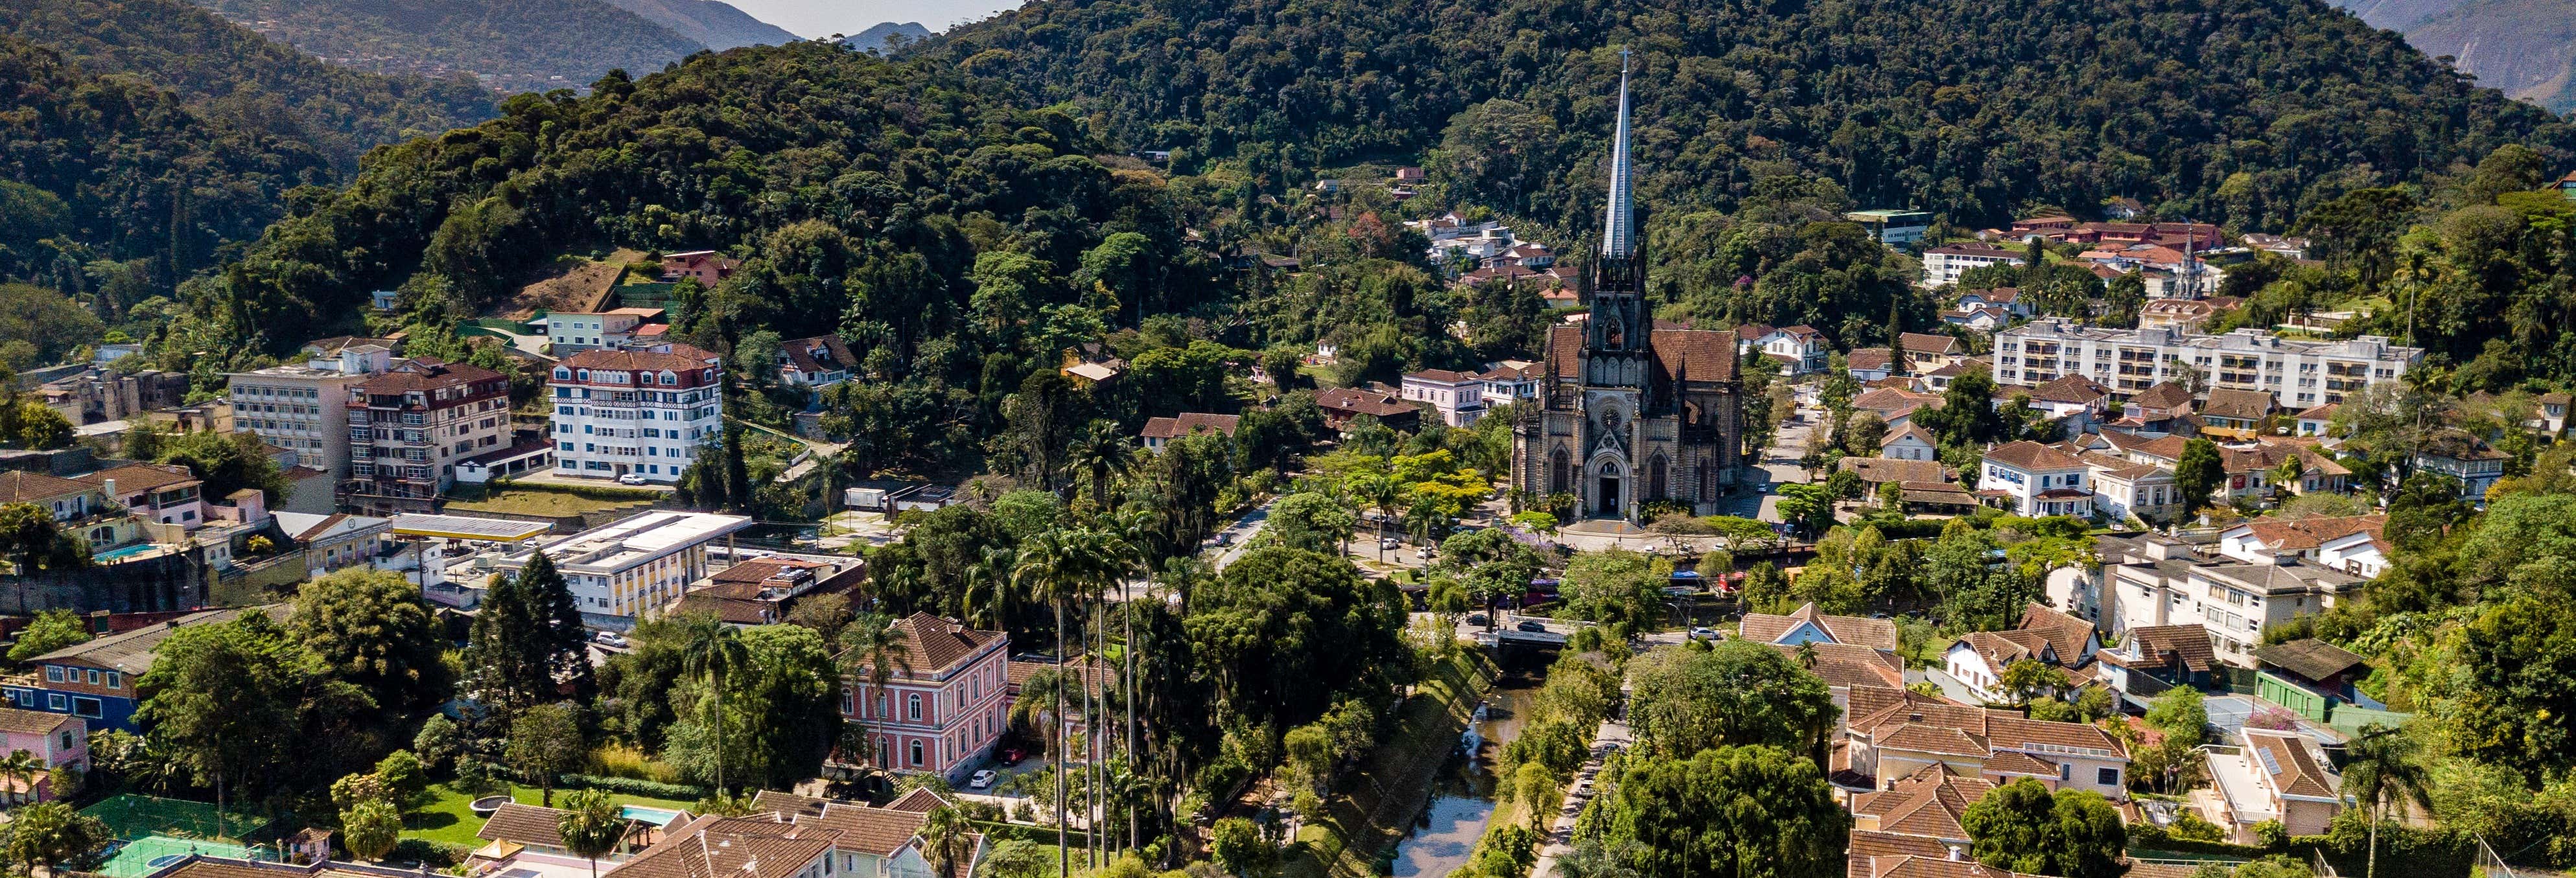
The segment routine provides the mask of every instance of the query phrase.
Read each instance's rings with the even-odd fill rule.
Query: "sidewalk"
[[[1611,744],[1623,750],[1633,747],[1633,738],[1626,724],[1615,719],[1605,720],[1597,731],[1590,749],[1591,755],[1578,769],[1558,815],[1543,838],[1532,872],[1532,878],[1551,878],[1557,860],[1570,851],[1571,836],[1577,819],[1597,788],[1596,782]]]

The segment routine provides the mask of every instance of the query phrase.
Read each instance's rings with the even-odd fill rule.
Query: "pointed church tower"
[[[1612,148],[1601,250],[1594,269],[1593,293],[1584,349],[1587,384],[1617,386],[1643,386],[1643,362],[1649,349],[1652,326],[1641,304],[1643,269],[1637,244],[1632,189],[1633,164],[1630,152],[1629,50],[1623,50],[1619,104]]]

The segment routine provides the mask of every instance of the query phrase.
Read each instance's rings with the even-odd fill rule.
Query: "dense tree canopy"
[[[2563,159],[2575,135],[2543,111],[2475,86],[2385,33],[2320,3],[2183,4],[2048,2],[2033,6],[1842,3],[1791,5],[1685,0],[1606,8],[1567,0],[1282,8],[1259,0],[1175,5],[1098,1],[1030,5],[944,35],[920,50],[985,74],[1037,83],[1046,98],[1076,100],[1106,117],[1112,135],[1135,148],[1176,150],[1175,164],[1231,155],[1264,185],[1301,184],[1305,173],[1365,156],[1438,147],[1429,166],[1456,198],[1563,228],[1593,223],[1601,184],[1594,168],[1610,134],[1621,45],[1635,49],[1640,201],[1669,210],[1731,207],[1767,175],[1804,172],[1834,177],[1867,206],[1920,206],[1963,226],[1998,223],[2025,203],[2090,206],[2125,195],[2180,213],[2255,227],[2285,227],[2300,209],[2352,189],[2483,156],[2500,143],[2529,140]]]

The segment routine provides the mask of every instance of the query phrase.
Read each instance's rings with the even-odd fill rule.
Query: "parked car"
[[[1215,540],[1216,545],[1223,547],[1233,545],[1235,537],[1233,533],[1229,531],[1226,531],[1217,533]]]
[[[1390,538],[1381,538],[1378,545],[1381,550],[1392,550],[1400,548],[1402,542],[1398,539],[1389,537]]]
[[[985,789],[991,787],[997,779],[997,773],[989,769],[974,772],[970,780],[970,787],[976,789]]]
[[[1524,632],[1546,633],[1548,630],[1544,623],[1533,620],[1525,620],[1520,622],[1515,626],[1517,630]]]
[[[1466,620],[1469,624],[1480,625],[1484,625],[1489,624],[1489,619],[1484,613],[1476,613],[1468,616]]]
[[[1001,749],[999,756],[1000,763],[1005,766],[1015,766],[1025,758],[1023,751],[1016,747]]]
[[[1693,627],[1688,635],[1693,639],[1708,640],[1716,640],[1720,638],[1718,632],[1711,628],[1702,626],[1703,627]]]
[[[616,481],[620,484],[627,485],[644,485],[649,482],[643,474],[635,473],[628,473],[617,477]]]

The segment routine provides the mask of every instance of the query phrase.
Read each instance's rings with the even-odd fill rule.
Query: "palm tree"
[[[1107,531],[1092,528],[1056,529],[1037,535],[1023,545],[1016,576],[1029,593],[1045,595],[1054,609],[1056,634],[1055,669],[1059,681],[1064,677],[1066,618],[1067,605],[1102,593],[1128,569],[1124,561],[1131,553],[1125,542]],[[1065,822],[1069,793],[1065,771],[1065,754],[1060,743],[1054,760],[1057,776],[1057,801],[1060,875],[1069,876]],[[1062,682],[1054,688],[1054,723],[1063,722]]]
[[[868,704],[877,704],[886,700],[886,688],[897,666],[904,664],[909,660],[910,642],[891,617],[881,613],[872,612],[860,616],[844,629],[841,639],[843,650],[840,655],[843,676],[864,676],[870,687]],[[871,713],[870,718],[878,722],[884,722],[884,716]],[[866,755],[870,763],[876,762],[872,751]]]
[[[2364,878],[2375,878],[2376,840],[2384,808],[2395,802],[2410,802],[2428,811],[2432,806],[2430,799],[2431,775],[2421,755],[2420,742],[2395,728],[2373,724],[2364,727],[2347,745],[2347,760],[2342,778],[2342,792],[2371,810],[2370,849]]]
[[[1109,509],[1108,486],[1113,479],[1132,470],[1136,461],[1135,449],[1119,431],[1114,422],[1103,419],[1093,421],[1087,433],[1071,450],[1071,466],[1086,472],[1089,477],[1094,505],[1104,510]]]
[[[726,788],[724,772],[725,731],[727,720],[724,714],[723,698],[726,676],[750,664],[748,651],[735,630],[710,614],[690,614],[677,620],[683,653],[684,670],[705,680],[713,694],[714,725],[710,727],[715,743],[716,791],[721,794]]]
[[[33,785],[35,777],[45,770],[45,766],[32,752],[18,748],[0,759],[0,781],[10,782],[7,795],[13,804],[33,801]],[[27,779],[22,793],[16,782],[21,778]]]
[[[1068,581],[1075,573],[1079,555],[1061,531],[1049,531],[1037,535],[1023,544],[1015,574],[1025,592],[1044,595],[1052,608],[1055,625],[1055,643],[1050,691],[1051,708],[1048,714],[1048,738],[1056,742],[1049,755],[1056,778],[1056,821],[1060,878],[1069,878],[1068,843],[1066,832],[1066,808],[1068,795],[1062,742],[1065,604],[1072,587]]]
[[[972,856],[974,841],[969,821],[953,807],[944,805],[928,812],[920,831],[925,857],[933,867],[937,878],[957,878],[956,869]]]
[[[597,876],[596,859],[616,850],[625,837],[630,825],[619,806],[604,792],[596,789],[584,789],[568,794],[565,814],[558,818],[558,829],[567,850],[588,860],[593,878]]]
[[[1381,541],[1380,555],[1383,561],[1383,540],[1386,534],[1386,524],[1393,519],[1405,493],[1403,485],[1386,476],[1370,476],[1353,480],[1355,494],[1365,500],[1379,512],[1376,531]]]
[[[966,582],[961,594],[961,616],[971,622],[980,617],[989,621],[998,629],[1007,629],[1011,576],[1017,560],[1014,552],[1008,547],[992,546],[983,549],[979,561],[968,566],[965,572]],[[986,591],[986,599],[980,606],[975,597],[979,585]]]

